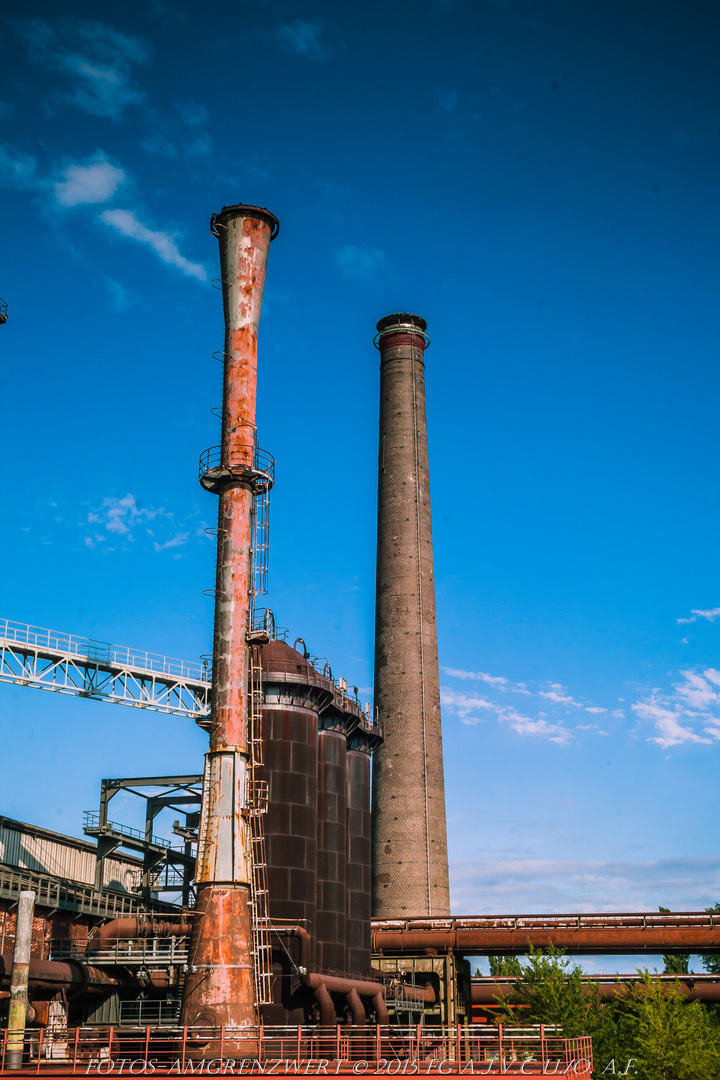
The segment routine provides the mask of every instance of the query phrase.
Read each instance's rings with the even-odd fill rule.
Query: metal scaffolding
[[[198,719],[209,716],[212,669],[209,662],[195,663],[7,620],[0,620],[0,681]]]

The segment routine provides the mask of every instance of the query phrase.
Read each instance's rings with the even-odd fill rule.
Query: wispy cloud
[[[648,721],[654,725],[657,734],[647,739],[665,749],[685,743],[710,744],[720,739],[720,671],[712,667],[698,670],[685,670],[680,672],[683,681],[674,683],[669,691],[655,688],[645,697],[630,707],[640,720]]]
[[[63,179],[54,183],[55,199],[59,205],[67,207],[104,202],[111,198],[126,181],[125,171],[109,161],[102,152],[97,152],[95,156],[84,163],[73,163],[66,166],[63,171]]]
[[[140,144],[146,152],[171,159],[205,157],[212,153],[212,141],[208,132],[209,118],[206,108],[202,104],[192,103],[177,103],[168,111],[153,110],[149,115],[149,122],[153,132]]]
[[[61,17],[51,21],[39,18],[25,19],[13,23],[14,29],[27,48],[31,61],[47,69],[61,72],[71,80],[73,89],[55,94],[53,101],[65,102],[93,115],[119,119],[127,106],[144,101],[144,92],[133,86],[131,80],[133,66],[145,63],[149,55],[148,44],[105,23],[70,17]]]
[[[315,61],[327,60],[332,54],[332,50],[320,40],[324,25],[323,20],[317,19],[308,20],[300,18],[281,25],[276,32],[276,38],[281,48],[290,53]]]
[[[526,684],[522,683],[515,683],[504,677],[498,676],[494,676],[488,673],[480,671],[469,671],[460,669],[445,667],[440,667],[443,672],[455,678],[463,680],[479,681],[503,691],[527,695],[531,693],[527,688]]]
[[[31,191],[36,190],[41,182],[38,173],[38,163],[35,157],[7,143],[2,143],[0,147],[0,186],[12,188],[23,191]]]
[[[357,280],[368,281],[380,277],[384,277],[390,271],[390,266],[383,251],[366,245],[347,245],[336,250],[333,256],[334,262],[346,276]]]
[[[562,721],[555,718],[548,719],[545,713],[532,717],[520,712],[512,706],[496,702],[486,698],[467,693],[444,686],[441,689],[441,699],[443,710],[450,715],[455,715],[467,726],[472,726],[493,718],[499,722],[508,726],[519,735],[540,737],[564,746],[570,741],[572,734]]]
[[[538,690],[539,696],[558,704],[568,705],[577,708],[584,708],[583,704],[574,699],[561,684],[555,683],[549,683],[549,689],[545,690]]]
[[[701,856],[638,862],[567,861],[536,859],[480,860],[451,862],[450,872],[453,911],[520,912],[656,911],[659,902],[680,910],[696,910],[715,902],[720,892],[720,856]]]
[[[179,253],[174,232],[152,229],[140,222],[135,212],[127,209],[113,209],[104,211],[100,216],[100,220],[121,235],[125,237],[147,245],[153,250],[164,263],[174,266],[186,275],[202,281],[207,281],[207,272],[201,264],[192,262]]]
[[[122,535],[132,539],[135,525],[151,521],[160,515],[165,515],[163,508],[156,508],[139,505],[134,495],[128,493],[121,498],[113,497],[108,497],[103,500],[100,507],[89,512],[87,518],[88,523],[99,526],[111,534]]]
[[[455,89],[444,91],[438,91],[438,100],[441,107],[444,111],[451,112],[455,110],[459,102],[459,95]]]
[[[692,609],[690,617],[676,619],[678,624],[688,624],[696,622],[700,618],[705,619],[710,622],[714,622],[718,618],[720,618],[720,607],[707,610]]]
[[[122,283],[107,275],[103,275],[103,279],[113,305],[119,311],[125,311],[135,299],[134,294]]]

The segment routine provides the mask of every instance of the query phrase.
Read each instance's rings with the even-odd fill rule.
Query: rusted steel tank
[[[318,878],[317,886],[318,964],[321,971],[344,973],[347,968],[347,911],[346,756],[346,713],[333,702],[321,715],[318,748]]]
[[[371,895],[371,815],[370,811],[371,791],[371,755],[374,744],[372,725],[365,720],[348,733],[346,761],[347,821],[347,964],[349,972],[354,975],[365,975],[370,971]]]
[[[269,783],[268,810],[265,822],[268,870],[269,912],[272,921],[293,922],[305,927],[311,935],[311,948],[315,947],[316,929],[318,783],[317,775],[318,745],[318,712],[333,699],[332,683],[318,673],[299,651],[280,641],[272,641],[263,647],[263,692],[264,764],[261,774]],[[317,964],[317,955],[311,955],[310,964]]]

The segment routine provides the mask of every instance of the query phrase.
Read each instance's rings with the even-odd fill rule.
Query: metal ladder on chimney
[[[263,763],[262,696],[262,669],[260,644],[250,644],[250,672],[251,692],[249,716],[249,758],[247,807],[248,811],[251,843],[251,885],[250,900],[253,964],[256,1006],[272,1002],[271,982],[272,966],[269,925],[267,861],[264,827],[264,818],[268,804],[268,783],[257,778],[257,770]]]

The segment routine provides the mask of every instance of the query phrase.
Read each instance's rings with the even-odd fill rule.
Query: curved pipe
[[[112,941],[141,938],[185,937],[191,933],[191,926],[190,922],[173,923],[143,921],[137,918],[121,918],[112,920],[98,928],[88,940],[87,949],[89,953],[95,952],[107,946]]]
[[[352,1024],[356,1026],[364,1026],[366,1021],[366,1015],[365,1010],[360,1000],[357,990],[353,987],[346,996],[346,1000],[349,1007],[352,1019]]]
[[[278,930],[279,934],[298,938],[300,945],[298,970],[297,974],[302,984],[312,990],[318,1000],[318,989],[323,986],[331,993],[335,993],[346,998],[353,1014],[353,1023],[364,1023],[366,1018],[364,1014],[362,1020],[356,1020],[349,997],[353,992],[360,998],[370,999],[378,1023],[384,1025],[388,1023],[388,1010],[384,999],[385,986],[372,981],[328,975],[310,972],[311,939],[307,930],[299,925]],[[358,1002],[364,1013],[362,1002]]]
[[[334,1026],[336,1021],[334,1004],[326,987],[321,983],[315,990],[314,995],[319,1008],[319,1021],[321,1026]]]

